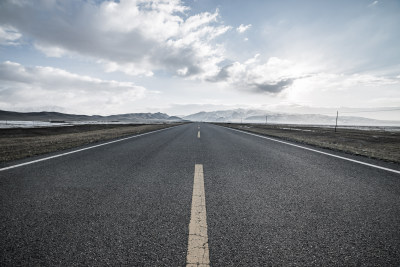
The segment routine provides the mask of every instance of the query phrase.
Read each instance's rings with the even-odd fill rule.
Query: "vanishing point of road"
[[[400,165],[273,140],[206,123],[192,123],[95,146],[89,146],[11,163],[0,170],[0,266],[322,266],[400,266]]]

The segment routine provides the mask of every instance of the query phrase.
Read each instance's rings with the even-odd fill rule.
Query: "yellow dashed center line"
[[[187,262],[186,267],[192,267],[199,266],[208,267],[210,266],[209,253],[208,241],[207,226],[206,214],[205,195],[204,185],[203,164],[196,164],[195,168],[193,190],[192,201],[191,214],[191,218],[189,226],[189,235],[187,257]]]
[[[199,129],[197,137],[200,138],[200,131]]]

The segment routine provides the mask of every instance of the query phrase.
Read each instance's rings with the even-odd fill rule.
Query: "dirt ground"
[[[380,130],[363,130],[338,128],[336,133],[333,128],[308,126],[290,125],[272,125],[250,124],[240,124],[218,123],[218,125],[239,129],[251,132],[274,137],[278,137],[282,139],[313,145],[338,151],[343,151],[349,153],[392,162],[400,163],[400,132],[392,132]]]
[[[0,162],[4,162],[67,149],[117,138],[132,135],[139,134],[151,131],[174,126],[178,124],[152,124],[148,125],[130,124],[111,124],[107,125],[97,124],[95,125],[85,125],[54,127],[32,128],[22,128],[0,129]]]

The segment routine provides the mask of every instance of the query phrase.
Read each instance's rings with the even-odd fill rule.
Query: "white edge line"
[[[170,127],[153,131],[141,134],[131,136],[116,140],[104,143],[99,144],[84,148],[68,152],[52,156],[39,159],[19,164],[6,167],[2,168],[0,168],[0,171],[3,171],[23,166],[28,165],[39,162],[55,158],[75,153],[82,151],[87,150],[98,147],[114,143],[142,136],[162,131],[170,129],[177,127],[182,125],[178,125],[176,126]]]
[[[352,159],[336,155],[321,151],[309,148],[291,143],[260,135],[240,130],[227,127],[223,126],[219,126],[221,127],[247,134],[255,136],[273,141],[300,148],[318,153],[341,159],[349,161],[368,166],[384,170],[395,173],[400,174],[400,171],[395,170],[393,169],[387,168],[372,164]]]

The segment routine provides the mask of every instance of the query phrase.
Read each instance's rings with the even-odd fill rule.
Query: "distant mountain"
[[[259,117],[263,116],[265,120],[266,111],[258,110],[236,109],[232,110],[215,111],[209,112],[201,112],[190,115],[183,117],[184,119],[194,121],[217,122],[239,122],[243,121],[247,118],[259,116]]]
[[[228,110],[207,112],[201,112],[186,116],[182,119],[193,121],[216,122],[221,122],[266,123],[266,116],[269,123],[292,124],[299,124],[334,125],[335,123],[336,116],[332,116],[316,114],[300,114],[274,113],[263,110],[241,109],[236,109],[232,110]],[[347,116],[342,116],[339,114],[338,124],[343,125],[355,125],[378,126],[389,125],[400,126],[400,121],[392,121],[378,120],[361,117]]]
[[[20,112],[4,111],[0,110],[0,120],[28,121],[104,121],[113,121],[142,123],[163,122],[180,122],[185,120],[175,116],[170,116],[164,113],[135,113],[112,115],[108,116],[92,115],[94,116],[82,115],[68,114],[56,112],[30,112],[24,113]]]

